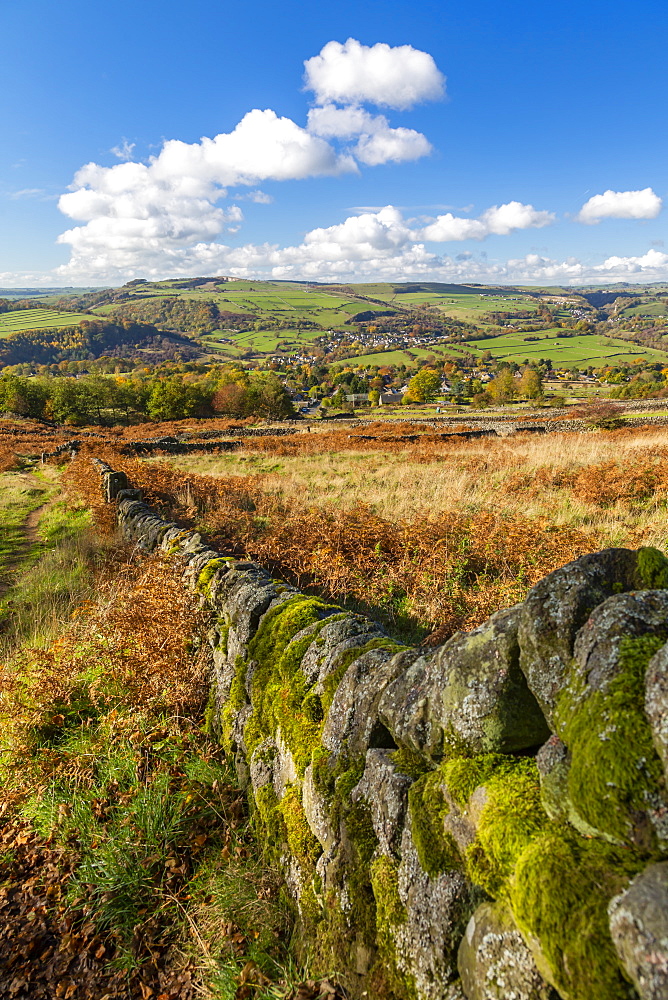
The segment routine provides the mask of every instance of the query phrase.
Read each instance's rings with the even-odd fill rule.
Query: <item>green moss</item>
[[[635,995],[620,972],[619,961],[610,937],[607,910],[610,899],[624,888],[628,881],[642,866],[637,857],[602,841],[582,839],[568,827],[551,826],[529,845],[518,860],[510,888],[510,901],[519,926],[527,936],[538,940],[546,963],[551,971],[550,978],[558,990],[574,1000],[591,1000],[598,997],[607,1000],[626,1000]]]
[[[523,851],[546,827],[548,820],[542,807],[538,772],[534,760],[525,758],[511,759],[500,767],[485,783],[486,800],[476,824],[476,840],[466,853],[465,863],[469,877],[495,899],[506,895],[508,882]]]
[[[280,803],[270,782],[256,789],[253,796],[254,814],[255,827],[260,835],[260,841],[269,860],[278,862],[288,843],[286,824],[280,808]]]
[[[393,764],[398,772],[411,778],[417,780],[430,771],[434,769],[434,765],[428,761],[417,751],[407,747],[401,747],[390,754]]]
[[[209,693],[204,713],[203,726],[203,730],[206,734],[210,735],[214,733],[216,726],[216,697],[214,687],[212,686]]]
[[[363,880],[366,885],[368,881],[366,874],[370,862],[378,845],[378,841],[372,823],[370,810],[364,802],[351,804],[346,816],[346,828],[355,849],[357,866],[361,866],[364,874]]]
[[[250,753],[263,739],[280,731],[282,739],[291,752],[298,772],[301,777],[311,760],[314,748],[318,746],[324,718],[343,674],[352,661],[370,649],[383,648],[394,650],[400,648],[390,640],[375,639],[358,648],[346,651],[330,676],[325,680],[323,693],[319,695],[312,691],[300,668],[303,657],[310,645],[317,640],[320,629],[345,615],[331,613],[339,610],[317,598],[295,596],[264,615],[256,635],[249,645],[247,662],[256,661],[258,665],[253,674],[252,695],[253,712],[245,728],[244,739]],[[309,633],[297,639],[293,638],[306,628]]]
[[[222,558],[214,558],[207,563],[199,574],[196,586],[196,591],[206,596],[210,596],[210,583],[216,572],[222,567],[227,565],[226,560]]]
[[[235,718],[247,699],[245,683],[247,665],[241,656],[237,656],[235,663],[234,673],[228,697],[221,711],[220,722],[220,742],[228,753],[232,753],[234,749],[232,745],[232,731]]]
[[[313,749],[311,758],[313,783],[316,790],[323,796],[329,798],[333,794],[335,786],[335,776],[333,770],[330,765],[331,754],[324,746],[318,745]]]
[[[296,858],[306,875],[311,877],[315,875],[315,864],[322,853],[322,848],[310,829],[300,800],[294,788],[289,787],[277,807],[283,818],[287,836],[287,841],[292,857]]]
[[[445,762],[440,769],[444,781],[453,800],[460,808],[464,809],[475,788],[486,783],[489,778],[513,773],[518,759],[513,757],[500,754],[484,754],[473,758],[469,757],[457,758]]]
[[[227,655],[228,647],[228,638],[231,625],[224,623],[220,623],[218,627],[218,645],[217,647],[223,655]]]
[[[417,994],[413,978],[402,970],[397,959],[397,950],[394,929],[406,922],[407,912],[400,898],[398,888],[398,865],[388,857],[382,856],[373,861],[371,868],[371,880],[376,906],[377,942],[380,958],[391,989],[405,1000],[417,1000]]]
[[[572,760],[567,779],[568,797],[576,813],[592,828],[620,843],[632,842],[651,853],[656,849],[656,834],[648,823],[638,818],[645,816],[648,805],[658,800],[664,789],[663,769],[653,744],[651,732],[644,710],[644,677],[648,661],[666,641],[666,636],[649,635],[621,640],[619,652],[619,673],[604,689],[582,698],[582,685],[574,680],[558,704],[559,733],[571,752]]]
[[[436,770],[420,778],[409,790],[413,838],[422,869],[433,878],[445,871],[464,867],[471,880],[496,898],[504,893],[518,857],[530,841],[541,832],[547,821],[540,799],[540,787],[537,769],[533,760],[497,754],[447,761]],[[475,819],[476,839],[462,858],[454,838],[444,829],[444,821],[451,808],[449,799],[465,812],[473,791],[483,785],[485,793]]]
[[[433,879],[446,871],[461,867],[461,859],[454,839],[444,828],[444,818],[451,809],[444,796],[443,777],[440,770],[424,775],[409,788],[409,802],[411,815],[412,835],[422,869]]]
[[[644,589],[668,589],[668,558],[658,549],[651,547],[643,547],[638,550],[636,572]]]

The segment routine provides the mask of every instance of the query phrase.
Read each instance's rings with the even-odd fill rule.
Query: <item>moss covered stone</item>
[[[400,996],[408,1000],[417,1000],[414,978],[405,972],[397,960],[395,933],[395,928],[407,922],[407,911],[400,898],[398,884],[398,865],[384,855],[374,860],[371,866],[371,880],[376,906],[377,942],[380,956],[391,987]]]
[[[209,560],[198,575],[195,589],[200,593],[206,596],[210,596],[210,583],[217,571],[227,566],[227,562],[223,557]]]
[[[445,797],[442,772],[437,771],[424,775],[411,786],[408,794],[411,817],[413,839],[422,869],[433,879],[445,871],[461,868],[462,861],[455,839],[444,829],[444,819],[451,807]]]
[[[426,760],[419,752],[409,747],[400,747],[392,753],[392,760],[398,772],[411,778],[417,780],[434,769],[434,764],[430,761]]]
[[[567,792],[571,805],[590,827],[620,843],[634,843],[651,853],[657,847],[657,836],[647,817],[648,811],[657,806],[665,793],[663,769],[655,748],[650,727],[644,711],[644,677],[649,660],[665,642],[665,636],[646,635],[622,639],[619,645],[619,672],[604,689],[587,693],[575,676],[560,700],[558,716],[560,735],[572,754],[567,780]]]
[[[287,842],[292,856],[297,859],[301,867],[313,877],[315,873],[315,864],[322,852],[320,845],[310,830],[299,796],[294,788],[289,788],[276,807],[283,818],[287,836]]]
[[[298,773],[302,776],[316,746],[322,725],[323,709],[312,696],[310,686],[299,668],[305,652],[329,617],[340,609],[319,599],[299,596],[285,601],[266,613],[255,636],[249,644],[245,665],[255,663],[250,685],[252,713],[244,731],[244,742],[249,753],[268,736],[273,735],[280,729],[282,739],[292,754]],[[245,685],[246,667],[239,671]],[[298,638],[299,634],[308,629],[308,633]]]
[[[476,823],[476,839],[467,852],[465,860],[467,872],[472,881],[495,898],[507,896],[508,882],[523,851],[546,826],[547,818],[541,803],[540,786],[537,768],[533,759],[520,758],[503,764],[484,782],[484,802]]]
[[[510,900],[515,917],[536,955],[538,967],[545,978],[555,986],[565,1000],[629,1000],[635,994],[621,972],[608,927],[607,907],[612,897],[622,890],[641,864],[636,854],[599,840],[585,840],[568,827],[552,824],[530,843],[518,859],[510,885]]]
[[[658,549],[651,547],[643,547],[638,550],[637,559],[637,572],[640,585],[645,589],[668,589],[668,558]]]

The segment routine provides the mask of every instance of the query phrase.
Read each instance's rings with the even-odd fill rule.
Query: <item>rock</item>
[[[610,549],[584,556],[551,573],[531,589],[522,607],[519,626],[520,665],[530,688],[542,709],[549,724],[553,724],[556,701],[569,668],[575,637],[596,607],[614,594],[634,589],[636,583],[637,553],[627,549]]]
[[[540,745],[549,737],[549,730],[541,711],[519,668],[519,649],[517,634],[521,605],[493,615],[485,624],[468,633],[458,633],[430,657],[422,655],[389,686],[381,701],[380,709],[381,717],[398,742],[416,749],[431,759],[439,759],[449,744],[473,753],[510,753]]]
[[[481,899],[481,894],[461,872],[449,872],[432,880],[421,868],[408,823],[404,829],[401,845],[401,860],[398,871],[398,895],[405,912],[405,919],[392,925],[391,932],[394,943],[395,961],[401,972],[414,981],[418,1000],[441,1000],[457,976],[457,949],[469,919]]]
[[[668,861],[650,866],[632,881],[627,890],[614,898],[608,908],[612,938],[624,968],[635,985],[642,1000],[665,1000],[668,996]]]
[[[378,703],[388,682],[395,677],[403,662],[402,654],[394,657],[391,650],[377,648],[362,654],[349,665],[334,694],[322,731],[322,745],[332,753],[333,764],[341,753],[354,755],[365,754],[371,746],[391,749],[395,747],[391,736],[379,718]]]
[[[390,642],[389,637],[380,626],[361,616],[340,613],[336,616],[334,608],[332,612],[333,619],[318,631],[317,640],[308,647],[301,660],[301,670],[309,685],[322,685],[326,678],[336,670],[344,654],[351,650],[357,649],[362,650],[365,645],[374,640]]]
[[[254,794],[270,783],[273,787],[274,773],[274,761],[277,751],[276,743],[271,739],[267,739],[254,750],[249,763],[249,773],[251,785]]]
[[[662,761],[666,779],[668,783],[668,643],[653,656],[648,665],[645,681],[646,690],[645,699],[645,710],[651,726],[653,741],[658,754]]]
[[[668,590],[650,590],[617,595],[609,598],[597,607],[577,634],[573,650],[576,682],[580,682],[586,688],[582,698],[596,691],[606,690],[612,680],[618,675],[620,668],[620,646],[623,640],[652,635],[668,638]]]
[[[555,820],[564,818],[567,814],[567,784],[570,756],[568,749],[558,736],[553,735],[541,748],[536,756],[536,763],[540,778],[541,786],[541,799],[543,807],[550,818]]]
[[[311,830],[321,845],[327,862],[331,860],[332,854],[340,839],[338,827],[331,820],[332,803],[318,790],[313,773],[313,766],[309,765],[306,769],[302,783],[302,804],[307,821]]]
[[[570,668],[563,678],[563,689],[554,705],[555,730],[570,752],[566,782],[565,814],[583,834],[599,833],[622,844],[631,844],[650,853],[658,844],[668,844],[668,804],[662,767],[655,750],[650,727],[645,711],[645,673],[649,661],[668,635],[668,590],[650,590],[616,595],[605,600],[596,608],[576,635]]]
[[[462,986],[467,1000],[558,1000],[558,996],[552,987],[547,984],[538,971],[533,956],[516,925],[509,908],[503,902],[491,903],[486,902],[480,905],[470,919],[458,951],[458,965]]]
[[[374,832],[378,840],[378,849],[385,855],[395,854],[401,838],[406,807],[408,789],[412,783],[412,779],[400,773],[392,762],[391,751],[380,749],[371,749],[367,752],[365,768],[362,778],[351,794],[352,802],[358,802],[362,799],[366,801],[370,812]]]

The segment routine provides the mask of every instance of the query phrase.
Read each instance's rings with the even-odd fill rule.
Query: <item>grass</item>
[[[88,314],[69,313],[46,309],[26,309],[0,314],[0,338],[8,337],[14,334],[31,330],[75,326],[83,320],[95,320],[96,316]]]
[[[128,474],[150,494],[175,496],[172,517],[184,517],[180,498],[187,478],[200,511],[199,524],[220,551],[250,556],[301,586],[377,618],[406,640],[444,641],[455,629],[472,629],[497,610],[522,600],[531,586],[549,572],[583,554],[608,546],[667,546],[668,475],[663,472],[668,451],[668,431],[662,428],[586,434],[559,434],[465,441],[441,440],[428,428],[397,423],[364,427],[366,439],[354,431],[329,429],[285,439],[253,439],[242,451],[219,456],[185,456],[127,466]],[[408,429],[419,435],[413,443],[402,437]]]
[[[40,478],[30,471],[11,471],[0,474],[0,578],[0,582],[6,582],[19,565],[31,561],[39,550],[39,545],[36,538],[31,542],[26,539],[26,521],[29,515],[43,505],[53,494],[56,488],[54,469],[47,467]]]
[[[23,643],[6,662],[0,699],[3,738],[0,750],[0,807],[4,819],[0,874],[4,894],[0,930],[0,993],[8,995],[18,970],[35,996],[53,979],[62,995],[101,997],[181,995],[181,985],[192,981],[198,994],[214,1000],[236,1000],[244,983],[252,985],[243,995],[259,1000],[278,1000],[294,993],[300,978],[290,959],[291,918],[280,891],[280,878],[263,861],[251,831],[243,797],[217,745],[201,728],[206,692],[206,668],[199,652],[208,622],[171,567],[133,564],[114,548],[108,572],[98,575],[96,590],[44,648]],[[63,544],[65,511],[53,516],[49,529]],[[47,936],[49,961],[39,959]]]
[[[599,335],[588,334],[574,337],[566,337],[563,330],[556,328],[529,334],[515,333],[484,340],[470,340],[466,345],[483,353],[489,351],[493,358],[518,361],[548,358],[555,366],[576,364],[580,367],[600,367],[606,364],[624,363],[639,360],[666,361],[668,353],[652,349],[644,349],[620,340]],[[527,337],[539,339],[527,341]]]
[[[594,496],[574,496],[573,487],[560,484],[559,477],[611,463],[629,468],[641,457],[650,462],[668,448],[668,429],[658,428],[637,435],[569,434],[444,443],[429,456],[421,456],[409,445],[386,451],[381,441],[373,451],[329,451],[325,430],[321,453],[285,456],[247,450],[219,455],[170,456],[168,462],[188,472],[225,477],[262,475],[262,490],[308,505],[330,503],[349,508],[363,502],[384,518],[409,519],[426,510],[437,512],[491,509],[531,519],[548,518],[553,526],[593,529],[610,544],[619,544],[623,538],[638,531],[648,532],[646,543],[663,548],[668,540],[668,531],[664,523],[666,495],[652,495],[642,507],[623,500],[602,508]],[[540,472],[549,473],[555,485],[533,489],[530,478]],[[519,489],[509,487],[520,480],[525,484]]]
[[[204,289],[200,291],[174,288],[167,283],[154,283],[149,288],[135,290],[135,294],[142,298],[163,296],[167,294],[189,299],[201,299],[214,302],[221,310],[248,314],[249,324],[263,317],[281,321],[288,324],[306,320],[318,325],[317,334],[310,331],[270,330],[264,332],[266,338],[282,338],[296,332],[298,340],[309,339],[332,327],[342,327],[356,313],[363,311],[378,311],[385,309],[385,305],[369,303],[346,294],[312,290],[306,285],[243,281],[223,284],[216,289]],[[112,303],[96,307],[95,312],[104,315],[116,308]],[[260,344],[254,350],[271,352],[277,348]]]
[[[368,353],[341,361],[335,362],[333,367],[340,367],[366,365],[375,365],[379,366],[390,365],[400,366],[405,365],[410,368],[414,368],[416,360],[421,360],[433,357],[442,361],[447,358],[461,358],[461,352],[451,348],[446,345],[436,344],[425,348],[417,347],[400,350],[380,351],[376,353]]]
[[[511,313],[516,311],[538,313],[538,304],[535,299],[523,296],[514,291],[506,293],[484,294],[422,291],[397,294],[392,290],[378,294],[378,298],[383,298],[393,305],[408,307],[413,307],[426,304],[435,307],[447,316],[469,322],[485,322],[480,318],[487,314],[500,312]]]
[[[37,471],[3,473],[0,477],[0,570],[6,586],[0,598],[0,648],[6,655],[20,641],[47,644],[60,622],[67,619],[79,602],[91,593],[94,567],[102,557],[100,541],[92,529],[90,515],[86,510],[71,510],[62,499],[58,500],[58,468],[46,465]],[[33,522],[28,516],[41,508],[41,516]]]

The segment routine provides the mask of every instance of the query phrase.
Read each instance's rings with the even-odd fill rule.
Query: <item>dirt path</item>
[[[39,529],[39,523],[44,512],[52,503],[53,499],[47,499],[27,514],[21,526],[22,538],[16,547],[11,559],[0,569],[0,599],[14,584],[16,575],[21,568],[32,546],[40,542]],[[33,489],[37,488],[47,493],[47,487],[45,483],[32,473],[28,473],[21,477],[26,485]]]

